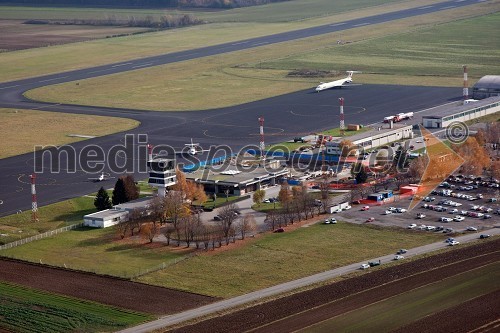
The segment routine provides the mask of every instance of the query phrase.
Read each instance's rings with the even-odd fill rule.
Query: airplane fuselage
[[[323,90],[325,90],[337,87],[341,87],[352,82],[352,79],[348,78],[343,79],[326,83],[322,83],[316,87],[316,91],[319,92]]]

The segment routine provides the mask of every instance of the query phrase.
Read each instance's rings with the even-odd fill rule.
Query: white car
[[[453,221],[457,222],[461,222],[461,221],[465,220],[465,217],[458,215],[454,217],[453,220]]]
[[[393,212],[397,211],[397,208],[393,207],[390,207],[386,210]]]
[[[426,229],[428,231],[432,231],[436,229],[436,227],[432,226],[426,226],[425,230]]]
[[[394,260],[399,260],[404,259],[404,256],[400,255],[396,255],[394,258]]]
[[[403,208],[397,208],[396,211],[398,213],[403,213],[407,212],[407,210]]]
[[[389,215],[393,213],[391,212],[393,211],[387,210],[383,213],[386,215]]]
[[[465,230],[470,231],[477,231],[477,228],[473,227],[474,226],[470,226]]]
[[[410,224],[408,227],[408,229],[413,229],[417,227],[417,225],[413,223],[414,224]]]
[[[332,218],[329,219],[329,222],[332,224],[337,224],[337,220],[336,219],[332,217]]]
[[[451,246],[454,246],[459,244],[459,242],[457,241],[452,241],[448,243],[450,247]]]
[[[352,208],[353,207],[349,205],[345,207],[344,206],[344,210],[348,210]]]
[[[422,219],[426,217],[426,215],[422,213],[418,213],[416,217],[418,219]]]
[[[458,209],[453,209],[448,212],[451,214],[457,214],[459,212]]]
[[[360,267],[360,269],[364,270],[369,268],[371,267],[367,264],[362,264]]]
[[[441,217],[440,220],[442,222],[451,222],[454,220],[451,218],[445,217]]]

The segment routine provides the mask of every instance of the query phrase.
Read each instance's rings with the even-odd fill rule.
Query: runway
[[[257,146],[259,139],[257,118],[261,116],[265,118],[266,143],[275,143],[285,141],[297,136],[339,126],[338,97],[344,97],[346,123],[368,124],[380,121],[383,117],[401,112],[417,111],[459,99],[461,95],[461,88],[414,87],[383,85],[363,85],[325,91],[319,94],[310,89],[237,106],[219,109],[194,112],[156,112],[96,107],[44,103],[27,100],[23,95],[25,91],[42,86],[123,72],[134,69],[143,68],[192,59],[296,39],[310,37],[363,25],[374,24],[478,3],[478,0],[455,0],[433,5],[385,14],[339,23],[198,49],[80,70],[15,81],[0,84],[0,107],[35,109],[68,113],[125,117],[141,121],[141,126],[126,133],[133,135],[132,154],[124,161],[123,153],[110,156],[106,154],[104,164],[108,165],[111,159],[115,159],[117,164],[124,164],[128,171],[135,174],[136,179],[147,178],[145,167],[146,154],[140,148],[151,142],[154,146],[167,145],[177,148],[181,147],[192,138],[206,149],[211,146],[228,145],[233,153],[248,145]],[[95,174],[88,174],[82,170],[82,164],[89,164],[88,150],[97,147],[104,152],[117,151],[125,144],[125,132],[83,141],[69,145],[74,157],[61,153],[58,164],[59,172],[51,173],[50,169],[56,169],[46,156],[35,165],[44,172],[37,173],[37,193],[39,206],[45,205],[97,191],[100,186],[113,187],[113,180],[98,183],[87,180],[101,171],[94,168]],[[0,160],[0,216],[12,214],[17,211],[31,209],[31,197],[28,174],[32,174],[35,166],[33,154],[26,154]],[[106,169],[102,170],[116,176],[121,175]]]

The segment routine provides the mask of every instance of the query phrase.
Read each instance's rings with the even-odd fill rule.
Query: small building
[[[390,201],[393,199],[393,191],[391,190],[385,190],[387,191],[382,191],[368,195],[367,198],[367,200],[379,202],[383,202]]]
[[[117,209],[113,208],[114,209],[108,209],[94,213],[85,215],[84,218],[84,226],[98,228],[104,228],[109,227],[115,225],[119,223],[128,221],[128,216],[129,212],[121,209]]]
[[[435,109],[432,115],[427,115],[422,117],[422,125],[427,128],[445,128],[453,122],[463,122],[498,112],[500,109],[500,97],[491,97],[466,104],[458,103],[450,105],[446,105]]]
[[[473,93],[472,96],[473,99],[484,99],[489,97],[500,96],[500,75],[486,75],[481,78],[472,88]]]

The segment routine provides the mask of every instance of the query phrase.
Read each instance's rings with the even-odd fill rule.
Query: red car
[[[366,211],[370,209],[370,207],[369,206],[365,206],[361,208],[362,211]]]
[[[369,223],[374,221],[375,219],[372,217],[368,218],[365,222],[365,223]]]

